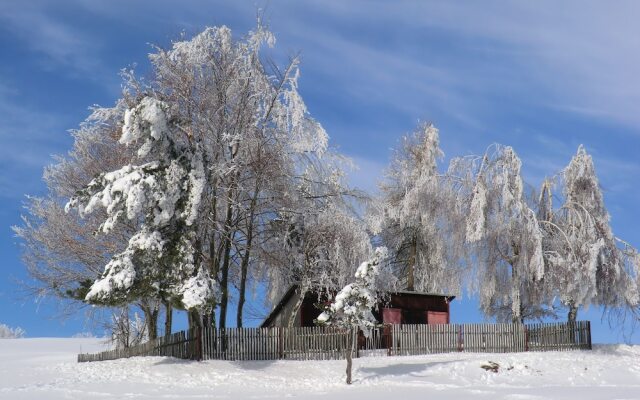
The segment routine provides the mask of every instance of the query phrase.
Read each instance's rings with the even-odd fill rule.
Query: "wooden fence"
[[[165,356],[186,359],[198,359],[199,350],[198,349],[198,332],[194,329],[178,332],[149,341],[145,343],[130,347],[121,349],[116,349],[94,354],[78,354],[78,362],[99,361],[112,360],[137,356]]]
[[[469,352],[511,352],[534,351],[559,351],[583,349],[591,349],[590,321],[580,321],[575,323],[503,324],[467,324],[427,325],[393,325],[389,350],[389,355],[411,355],[460,351]]]
[[[237,328],[219,329],[211,327],[178,332],[143,344],[125,349],[118,349],[95,354],[78,354],[78,362],[110,360],[138,356],[167,356],[185,359],[204,360],[325,360],[345,358],[347,351],[353,351],[353,357],[377,355],[411,355],[453,352],[510,352],[533,351],[558,351],[582,349],[591,349],[590,321],[581,321],[576,323],[502,324],[391,325],[374,330],[368,338],[360,335],[355,346],[352,346],[350,333],[343,330],[321,327],[265,328]]]
[[[267,328],[243,328],[219,329],[208,327],[202,329],[202,359],[238,360],[275,360],[280,359],[303,360],[316,360],[343,359],[348,345],[348,334],[341,330],[319,327]]]

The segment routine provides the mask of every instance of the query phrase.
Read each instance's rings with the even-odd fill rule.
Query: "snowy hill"
[[[178,398],[183,399],[208,398],[259,399],[291,397],[305,398],[400,399],[528,399],[640,399],[640,346],[611,345],[597,347],[592,351],[496,354],[476,354],[456,353],[426,356],[362,358],[354,360],[354,385],[343,384],[345,361],[314,361],[234,362],[210,361],[198,363],[159,357],[140,358],[94,363],[75,363],[78,351],[99,351],[102,347],[99,339],[0,339],[0,399],[118,399],[125,398],[148,399]],[[480,367],[490,361],[498,363],[498,372],[486,371]]]

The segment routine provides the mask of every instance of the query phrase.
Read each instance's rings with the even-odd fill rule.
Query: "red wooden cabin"
[[[389,293],[387,300],[381,302],[373,313],[378,322],[385,324],[448,324],[450,320],[450,303],[456,296],[426,293],[411,291],[399,291],[394,293]],[[263,327],[287,326],[293,308],[300,296],[294,284],[281,298],[261,325]],[[314,321],[322,311],[316,305],[320,303],[320,299],[316,293],[307,293],[299,310],[296,314],[293,325],[307,327],[314,326]]]

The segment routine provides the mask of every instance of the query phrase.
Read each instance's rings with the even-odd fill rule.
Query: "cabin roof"
[[[260,325],[262,327],[267,327],[278,314],[291,298],[298,288],[298,284],[295,284],[290,286],[288,290],[284,293],[278,302]],[[456,296],[422,292],[403,290],[401,291],[390,292],[390,294],[411,295],[423,296],[438,297],[445,297],[448,303],[449,302],[456,298],[454,297]]]
[[[267,316],[260,326],[265,327],[269,325],[272,321],[278,314],[294,294],[298,287],[299,286],[294,284],[290,286],[288,290],[286,291],[278,302]]]

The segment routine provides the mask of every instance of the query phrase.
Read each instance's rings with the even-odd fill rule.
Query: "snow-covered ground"
[[[276,399],[284,397],[350,399],[495,399],[608,399],[640,399],[640,346],[598,346],[592,351],[504,354],[473,354],[457,353],[425,356],[362,358],[354,360],[355,382],[350,386],[344,384],[345,361],[205,362],[190,362],[161,357],[135,358],[123,360],[79,364],[75,362],[77,353],[98,351],[101,347],[99,339],[0,339],[0,399]],[[490,361],[500,364],[498,373],[486,371],[480,367]]]

